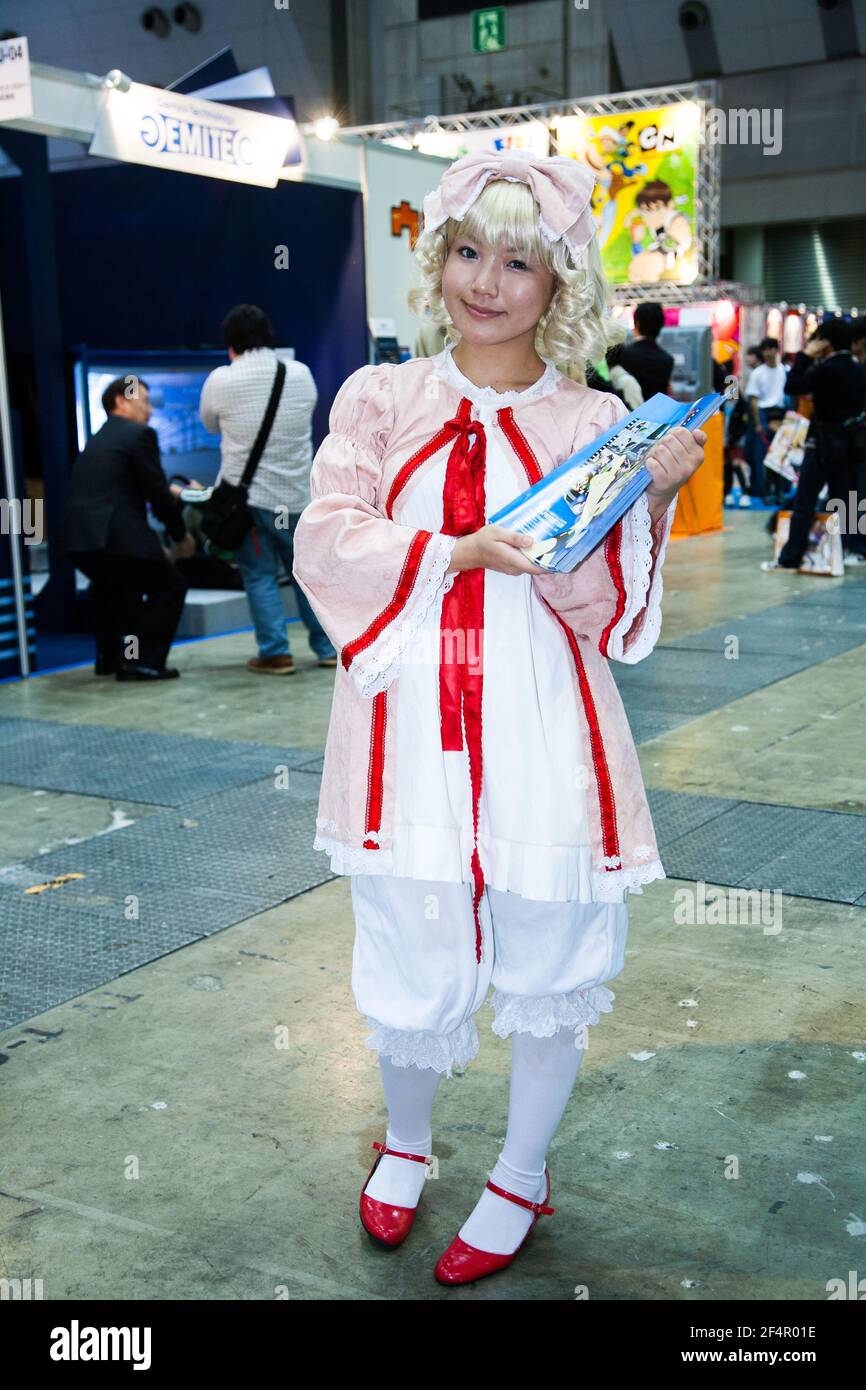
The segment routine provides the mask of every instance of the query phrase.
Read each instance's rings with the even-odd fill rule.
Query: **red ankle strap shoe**
[[[417,1207],[409,1208],[387,1203],[368,1197],[365,1190],[382,1157],[388,1155],[420,1163],[429,1164],[433,1158],[394,1150],[375,1140],[372,1145],[379,1152],[366,1178],[360,1199],[359,1209],[361,1222],[368,1234],[379,1243],[388,1247],[398,1246],[407,1238],[415,1219]]]
[[[512,1193],[488,1180],[485,1186],[495,1193],[533,1212],[534,1218],[522,1242],[512,1254],[506,1255],[479,1250],[465,1242],[458,1235],[440,1258],[434,1270],[434,1275],[438,1282],[449,1285],[467,1283],[497,1272],[509,1266],[515,1259],[533,1231],[540,1215],[553,1215],[555,1209],[548,1205],[550,1194],[550,1174],[546,1166],[547,1191],[543,1202],[533,1202],[519,1195]]]

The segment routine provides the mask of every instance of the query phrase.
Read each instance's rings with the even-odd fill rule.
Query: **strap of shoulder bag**
[[[278,365],[266,411],[241,478],[239,485],[247,490],[260,460],[272,428],[276,412],[281,396],[286,375],[286,364],[280,359]]]

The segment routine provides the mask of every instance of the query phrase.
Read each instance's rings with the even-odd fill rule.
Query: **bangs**
[[[460,222],[451,221],[453,232],[448,238],[449,248],[458,237],[465,237],[473,242],[482,242],[502,250],[513,248],[522,258],[535,257],[552,270],[550,251],[539,230],[539,210],[528,184],[500,179],[488,182]]]
[[[420,232],[413,253],[421,282],[410,289],[406,302],[423,319],[444,329],[447,345],[459,341],[460,334],[452,320],[443,295],[443,273],[452,250],[462,238],[477,246],[493,247],[499,255],[512,255],[547,268],[556,281],[550,301],[536,328],[535,349],[544,360],[552,361],[562,373],[585,385],[587,364],[601,360],[609,345],[625,337],[624,329],[609,318],[608,295],[597,235],[575,254],[562,238],[549,242],[542,233],[540,211],[529,184],[495,177],[487,182],[462,219],[450,217],[436,228]]]

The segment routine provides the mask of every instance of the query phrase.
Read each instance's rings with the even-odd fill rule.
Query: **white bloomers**
[[[364,1046],[390,1058],[395,1065],[429,1068],[451,1076],[453,1067],[461,1071],[479,1052],[479,1039],[473,1015],[482,1007],[492,984],[493,1032],[504,1038],[516,1031],[547,1038],[563,1027],[575,1029],[575,1047],[585,1047],[586,1028],[612,1009],[613,993],[603,984],[623,969],[628,925],[627,904],[536,901],[485,886],[479,908],[482,933],[482,961],[476,962],[471,885],[376,875],[353,874],[350,883],[356,928],[353,952],[352,987],[357,1008],[374,1030]]]

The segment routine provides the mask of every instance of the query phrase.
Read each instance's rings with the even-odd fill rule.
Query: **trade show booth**
[[[149,366],[161,401],[155,421],[167,471],[215,477],[216,443],[196,422],[197,397],[204,375],[222,356],[218,325],[229,306],[257,302],[269,313],[283,347],[309,366],[320,393],[312,427],[315,446],[326,432],[329,408],[341,382],[366,361],[403,359],[426,348],[405,298],[417,275],[412,253],[421,226],[423,199],[447,163],[472,149],[529,149],[583,160],[598,181],[593,204],[605,271],[613,287],[613,312],[630,325],[634,305],[647,298],[662,303],[677,366],[671,392],[686,400],[710,387],[712,358],[734,373],[763,290],[719,281],[719,149],[703,132],[716,92],[712,82],[512,109],[321,133],[255,111],[246,115],[271,125],[252,129],[249,180],[236,157],[246,136],[216,101],[143,88],[116,72],[100,78],[33,66],[34,111],[29,118],[0,122],[0,144],[21,175],[0,180],[0,258],[12,404],[9,427],[24,443],[19,488],[43,500],[49,559],[35,611],[39,633],[70,631],[81,619],[71,571],[53,553],[72,458],[93,425],[100,375]],[[722,526],[722,420],[711,421],[705,465],[680,496],[675,535],[717,530]],[[51,132],[90,141],[91,156],[63,172],[49,170],[44,143]],[[0,572],[16,589],[19,660],[0,667],[0,675],[29,669],[23,642],[27,557],[19,553],[19,580]],[[180,629],[192,633],[219,630],[220,623],[193,619]],[[244,620],[235,595],[229,626]],[[134,109],[140,140],[124,116]]]
[[[11,163],[11,173],[0,181],[0,267],[9,385],[9,453],[16,469],[15,496],[39,501],[44,525],[43,544],[32,548],[16,533],[0,536],[0,678],[75,659],[77,648],[64,638],[87,624],[80,595],[87,590],[56,550],[72,460],[99,418],[99,380],[132,371],[155,379],[159,403],[154,419],[167,474],[190,472],[205,484],[216,477],[219,441],[197,422],[198,397],[206,372],[226,360],[219,324],[234,303],[259,303],[270,316],[283,349],[310,367],[319,392],[313,423],[314,445],[325,435],[331,402],[342,381],[368,359],[361,178],[328,177],[311,161],[285,154],[294,140],[303,156],[305,140],[289,121],[257,114],[250,134],[237,111],[208,100],[156,92],[166,107],[192,101],[196,120],[232,126],[234,143],[250,157],[251,181],[239,177],[239,167],[219,168],[216,156],[231,149],[226,133],[213,136],[206,165],[187,170],[178,152],[163,164],[126,150],[118,124],[105,144],[104,103],[123,110],[125,92],[101,79],[33,65],[33,113],[21,120],[0,122],[0,148]],[[83,155],[77,167],[50,170],[46,146],[50,134],[94,141],[102,130],[104,159]],[[233,595],[216,627],[246,625],[249,616]],[[272,166],[263,173],[254,139],[263,128],[274,149],[263,149]],[[179,632],[201,633],[200,617],[187,614]],[[187,606],[205,601],[193,590]],[[24,645],[22,617],[30,628]]]

